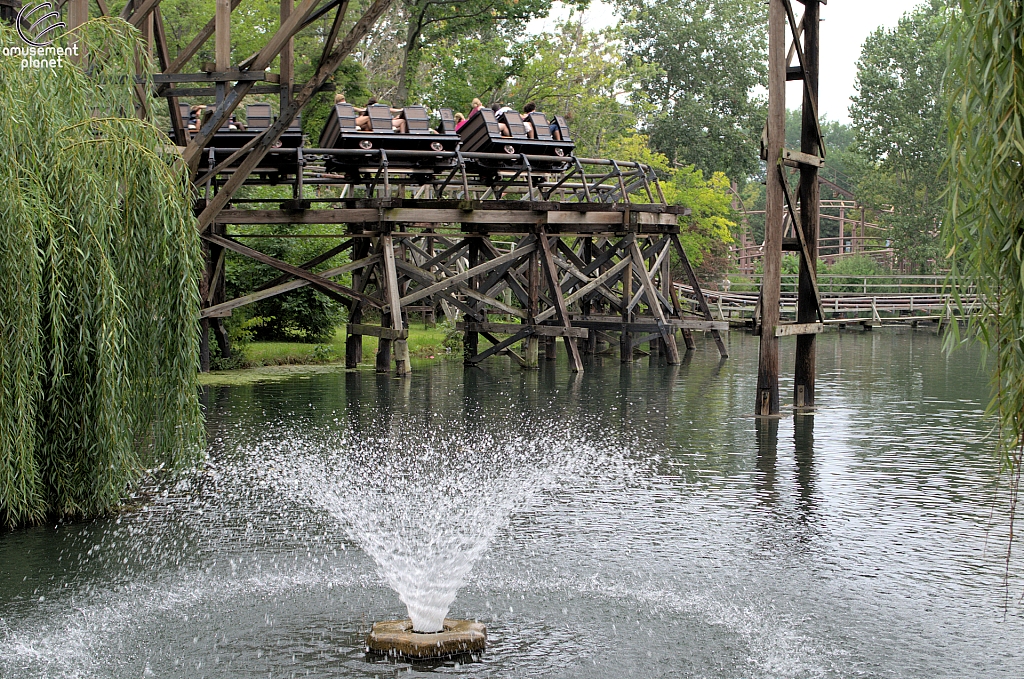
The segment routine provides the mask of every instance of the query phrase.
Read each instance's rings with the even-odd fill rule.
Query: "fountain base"
[[[416,659],[437,658],[482,651],[486,644],[486,628],[482,623],[465,620],[444,619],[443,631],[435,633],[418,633],[413,631],[411,620],[382,621],[375,623],[367,639],[367,646],[370,652]]]

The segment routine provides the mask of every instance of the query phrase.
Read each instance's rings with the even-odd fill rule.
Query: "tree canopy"
[[[942,220],[946,131],[941,88],[946,59],[942,33],[947,14],[947,4],[940,0],[932,0],[904,16],[894,29],[879,28],[865,41],[857,67],[856,93],[849,112],[856,132],[856,149],[871,165],[861,177],[858,196],[870,206],[880,210],[880,221],[890,228],[891,239],[898,256],[918,271],[927,271],[942,264],[943,257],[938,236]]]

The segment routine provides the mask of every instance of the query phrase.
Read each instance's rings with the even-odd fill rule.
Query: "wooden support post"
[[[362,360],[363,348],[362,335],[350,334],[346,340],[346,368],[356,368]],[[365,291],[370,271],[364,267],[353,272],[352,281],[353,288],[361,294]],[[353,259],[357,261],[368,256],[370,249],[370,239],[363,238],[358,240],[354,248]],[[357,299],[351,302],[349,310],[349,324],[360,324],[362,319],[362,303]]]
[[[805,165],[801,167],[799,191],[801,228],[806,242],[810,261],[805,261],[801,251],[799,274],[797,310],[797,324],[805,324],[817,321],[817,305],[813,283],[817,268],[819,231],[820,195],[817,165]],[[808,87],[804,88],[802,107],[801,151],[813,155],[822,154],[818,141],[818,122],[815,116],[819,74],[819,0],[806,0],[803,21],[804,59],[803,68]],[[798,408],[813,407],[815,398],[816,350],[816,334],[797,335],[796,346],[794,405]],[[841,210],[840,225],[840,249],[842,254],[842,239],[845,211]]]
[[[88,21],[88,14],[89,0],[69,0],[68,5],[68,30],[71,31]],[[85,56],[82,46],[78,45],[78,52],[74,59],[79,62],[83,61]]]
[[[534,250],[529,256],[529,267],[527,273],[527,294],[528,298],[527,313],[527,323],[534,324],[539,309],[540,271],[540,255],[539,250]],[[535,369],[539,367],[539,338],[535,335],[529,335],[526,340],[524,360],[526,368]]]
[[[230,0],[216,0],[215,11],[215,67],[218,72],[225,72],[229,70],[231,65],[231,7]],[[216,101],[218,105],[223,101],[226,90],[226,83],[219,81],[216,85]]]
[[[769,98],[767,132],[767,160],[765,234],[761,291],[761,311],[762,315],[755,414],[765,416],[778,414],[780,409],[778,382],[779,378],[779,343],[772,330],[779,322],[779,305],[781,293],[781,269],[784,205],[783,189],[780,174],[785,167],[779,162],[785,141],[786,34],[787,11],[783,0],[769,0]]]
[[[290,38],[285,44],[280,54],[279,66],[280,70],[280,107],[282,111],[290,100],[294,83],[294,38]],[[280,0],[280,17],[281,25],[285,24],[292,12],[294,0]]]
[[[479,353],[479,334],[474,331],[466,331],[464,335],[464,361],[467,366],[476,364],[472,359]],[[471,269],[481,264],[481,255],[482,249],[479,238],[472,238],[468,247],[469,267]],[[480,277],[478,273],[467,280],[469,290],[475,291],[479,289]],[[470,306],[475,310],[481,307],[478,301],[470,301]],[[486,316],[479,320],[486,321]]]
[[[382,322],[382,326],[387,326],[398,333],[404,329],[395,254],[393,239],[391,235],[382,235],[381,241],[386,299],[389,305],[389,312]],[[395,364],[396,374],[400,376],[410,375],[411,371],[407,341],[403,339],[387,340],[380,338],[381,346],[394,342]],[[384,373],[390,366],[389,357],[381,359],[380,354],[376,369],[381,372],[381,363],[384,362]],[[393,347],[387,346],[386,352]]]
[[[633,294],[632,285],[633,281],[632,258],[629,253],[624,253],[622,257],[630,259],[622,273],[622,320],[623,324],[629,324],[632,320],[632,313],[629,307]],[[631,361],[633,352],[631,333],[624,326],[620,336],[620,362],[625,363]],[[627,236],[627,238],[633,238],[633,236]]]

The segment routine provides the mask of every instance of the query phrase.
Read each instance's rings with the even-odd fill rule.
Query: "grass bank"
[[[285,378],[298,373],[318,372],[324,369],[333,369],[344,363],[346,335],[345,328],[341,325],[329,342],[317,344],[298,342],[251,342],[242,349],[242,355],[235,368],[228,370],[217,370],[199,375],[201,384],[234,384]],[[444,344],[447,330],[441,326],[427,328],[412,326],[409,330],[409,345],[411,357],[415,360],[439,360],[454,356],[462,357],[460,350],[450,352]],[[377,337],[363,336],[363,365],[373,365],[377,348]]]

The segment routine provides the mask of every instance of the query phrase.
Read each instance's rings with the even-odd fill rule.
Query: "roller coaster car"
[[[429,116],[424,106],[406,106],[398,116],[406,121],[408,133],[398,133],[393,127],[391,108],[385,105],[375,104],[366,108],[373,130],[363,130],[356,126],[357,112],[350,103],[335,104],[333,114],[329,116],[320,138],[319,148],[362,152],[328,156],[326,163],[326,171],[356,174],[376,171],[381,165],[381,149],[386,156],[389,170],[430,173],[455,166],[455,158],[447,155],[437,156],[432,153],[456,151],[461,138],[454,132],[454,121],[450,110],[442,108],[440,125],[437,130],[431,130]]]
[[[220,163],[270,126],[272,119],[269,104],[253,104],[246,107],[246,115],[249,126],[245,131],[240,129],[232,130],[226,124],[214,134],[213,138],[204,150],[199,163],[199,174],[203,173],[210,169],[210,151],[214,148],[214,164]],[[298,155],[294,153],[281,154],[271,151],[266,154],[252,173],[271,183],[277,183],[287,178],[297,176],[300,170]],[[274,148],[294,149],[302,146],[302,135],[300,119],[296,117]],[[240,157],[221,172],[229,173],[242,162]]]
[[[521,170],[522,162],[518,155],[545,156],[543,160],[531,158],[530,165],[533,170],[544,172],[562,171],[568,168],[575,145],[571,139],[565,119],[556,115],[554,124],[562,139],[555,140],[551,133],[552,124],[542,112],[528,113],[528,119],[535,131],[535,138],[530,138],[520,113],[509,111],[498,118],[492,110],[482,108],[460,128],[459,133],[462,140],[461,151],[500,154],[509,156],[508,160],[500,159],[467,159],[467,164],[477,165],[485,175],[496,170]],[[503,136],[500,131],[499,121],[507,126],[510,136]]]

